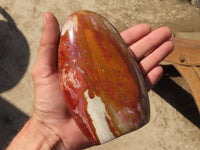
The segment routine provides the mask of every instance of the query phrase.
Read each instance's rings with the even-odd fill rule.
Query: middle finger
[[[171,30],[167,27],[162,27],[158,29],[153,31],[143,38],[130,46],[129,48],[130,48],[133,54],[137,60],[138,61],[146,55],[144,54],[146,54],[150,51],[156,48],[166,41],[170,39],[171,35]]]

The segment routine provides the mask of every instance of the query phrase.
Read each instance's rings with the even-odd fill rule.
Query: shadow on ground
[[[176,69],[171,65],[167,66],[163,66],[164,70],[164,75],[159,82],[153,89],[153,91],[157,93],[159,95],[171,105],[178,111],[183,115],[195,125],[199,128],[200,128],[200,115],[198,111],[197,107],[191,94],[190,94],[183,89],[172,80],[171,81],[170,77],[175,77],[180,76],[180,75]]]
[[[29,48],[26,40],[22,33],[18,30],[13,20],[10,16],[4,9],[0,7],[0,14],[2,18],[3,16],[3,20],[0,20],[0,93],[1,93],[8,90],[12,88],[20,81],[24,74],[27,68],[29,61]],[[5,148],[10,141],[17,133],[24,123],[28,118],[29,117],[12,105],[5,99],[1,96],[0,97],[0,150]]]
[[[5,100],[1,97],[0,98],[0,150],[2,150],[6,148],[6,147],[12,139],[18,132],[22,127],[26,121],[27,121],[29,117],[22,112],[18,109]]]

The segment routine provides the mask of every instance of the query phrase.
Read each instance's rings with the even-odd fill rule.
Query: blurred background
[[[149,23],[153,29],[163,26],[168,26],[172,31],[174,35],[183,36],[186,38],[192,38],[194,34],[200,32],[200,10],[198,0],[193,0],[193,6],[190,0],[153,0],[149,1],[131,0],[61,0],[57,1],[51,0],[26,0],[1,0],[0,3],[0,150],[4,149],[10,141],[17,133],[23,125],[32,114],[33,110],[34,96],[34,89],[31,76],[31,70],[36,59],[43,26],[42,17],[44,12],[49,11],[53,13],[57,18],[61,28],[66,18],[75,11],[82,9],[86,9],[97,12],[108,19],[120,32],[127,28],[140,23]],[[172,65],[162,62],[165,72],[163,77],[153,90],[149,92],[151,111],[151,118],[149,123],[141,129],[121,137],[106,144],[89,148],[91,150],[104,150],[108,149],[123,150],[137,149],[138,150],[186,150],[190,149],[195,150],[200,150],[200,117],[189,88],[185,81]]]

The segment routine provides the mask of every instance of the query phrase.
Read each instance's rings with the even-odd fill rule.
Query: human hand
[[[141,24],[134,26],[122,32],[121,35],[127,45],[135,58],[134,58],[138,63],[140,69],[144,78],[145,83],[148,91],[157,83],[162,76],[163,72],[163,70],[161,66],[159,66],[159,63],[167,56],[172,52],[173,48],[173,44],[170,40],[172,34],[169,28],[167,27],[163,27],[156,29],[158,30],[151,31],[151,27],[149,25],[145,24]]]
[[[59,84],[59,80],[57,68],[57,53],[59,36],[60,32],[58,23],[56,19],[53,15],[49,13],[44,13],[44,24],[45,24],[41,40],[37,59],[33,69],[32,73],[35,89],[35,106],[34,113],[30,120],[35,124],[38,129],[42,128],[43,129],[38,131],[43,133],[41,134],[48,138],[48,148],[51,149],[55,148],[60,149],[80,149],[92,146],[92,144],[81,131],[72,118],[67,110],[65,102],[65,98]],[[144,77],[145,82],[148,89],[149,90],[156,84],[162,75],[163,69],[157,64],[162,60],[171,52],[173,48],[173,44],[168,40],[171,36],[171,32],[167,27],[160,28],[152,32],[150,27],[146,24],[140,24],[123,31],[121,34],[122,37],[135,57],[138,64]],[[50,132],[51,136],[47,133]]]

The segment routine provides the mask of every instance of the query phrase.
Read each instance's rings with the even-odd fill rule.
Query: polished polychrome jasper
[[[149,103],[146,89],[144,82],[137,65],[127,47],[117,31],[105,18],[93,12],[82,10],[75,13],[68,17],[63,27],[60,39],[58,54],[58,65],[60,81],[61,85],[66,97],[67,106],[72,116],[80,128],[87,137],[96,144],[102,144],[122,135],[137,129],[147,123],[149,119]]]

